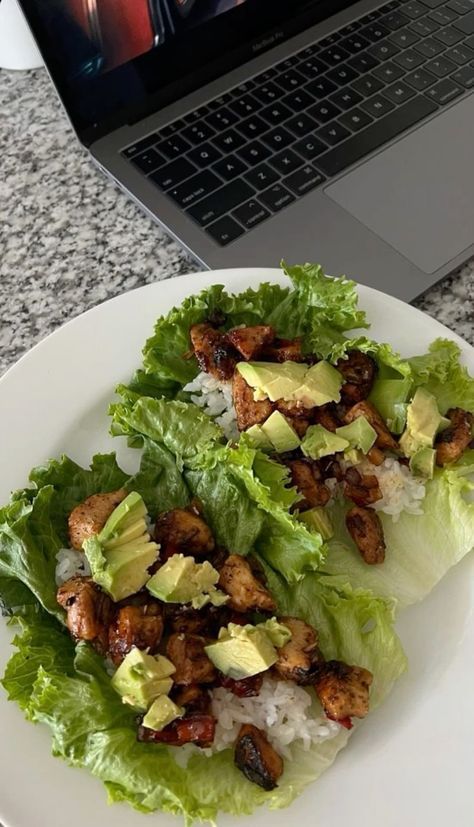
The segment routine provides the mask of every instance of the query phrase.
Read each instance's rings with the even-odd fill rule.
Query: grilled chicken
[[[237,425],[240,431],[245,430],[253,425],[263,423],[271,414],[274,408],[273,404],[268,400],[254,401],[254,391],[247,383],[237,369],[233,378],[233,400],[236,413]]]
[[[313,418],[315,423],[321,425],[329,431],[333,432],[343,424],[338,417],[335,407],[335,406],[331,403],[313,408]]]
[[[127,653],[135,646],[141,650],[147,650],[152,654],[156,653],[163,634],[164,623],[161,607],[156,601],[142,607],[130,605],[121,608],[110,627],[108,635],[109,641],[109,654],[115,664],[119,665]]]
[[[258,674],[244,679],[237,680],[224,676],[219,676],[220,685],[225,688],[238,697],[254,697],[259,695],[263,682],[263,673]]]
[[[344,474],[342,468],[339,462],[335,457],[335,455],[329,455],[320,459],[317,464],[320,473],[323,480],[331,479],[335,479],[339,482],[343,482]]]
[[[295,418],[308,418],[311,409],[309,409],[300,402],[296,401],[287,401],[283,399],[280,399],[275,402],[276,409],[291,420]]]
[[[225,334],[217,330],[208,323],[194,324],[189,331],[195,356],[202,371],[210,374],[220,380],[227,380],[231,378],[238,359],[238,355]]]
[[[310,425],[310,421],[301,417],[294,417],[296,418],[289,419],[289,423],[293,428],[301,439],[304,437]]]
[[[170,636],[167,644],[166,651],[168,657],[176,668],[173,678],[174,683],[179,685],[202,684],[212,683],[216,678],[216,672],[214,666],[205,653],[206,638],[191,634],[175,633]]]
[[[220,572],[219,587],[230,596],[229,607],[239,612],[246,612],[252,610],[258,610],[270,613],[276,609],[275,601],[269,592],[259,581],[255,575],[247,559],[239,555],[233,554],[228,557]]]
[[[367,401],[361,401],[351,407],[347,412],[345,416],[345,422],[350,423],[360,416],[364,416],[377,433],[377,437],[375,446],[382,450],[390,450],[398,454],[399,448],[398,444],[387,428],[381,416],[374,406]]]
[[[385,459],[385,455],[382,450],[381,450],[374,445],[368,452],[367,455],[368,460],[374,465],[377,466],[381,465]]]
[[[346,526],[360,553],[365,562],[370,565],[382,563],[385,558],[385,544],[382,524],[376,512],[371,509],[355,506],[346,515]]]
[[[214,551],[215,543],[211,530],[200,515],[197,509],[191,505],[187,509],[176,508],[162,514],[157,518],[154,534],[156,542],[160,544],[161,550],[160,556],[162,561],[166,560],[175,553],[180,553],[195,556],[204,555]]]
[[[341,389],[341,396],[344,403],[352,405],[367,398],[372,388],[377,372],[377,366],[374,360],[368,355],[356,350],[348,352],[346,359],[342,358],[338,360],[336,367],[346,380]]]
[[[236,765],[243,773],[248,780],[268,791],[272,790],[277,786],[277,782],[283,772],[284,767],[282,758],[273,748],[262,731],[251,724],[243,724],[240,728],[235,747],[234,760]]]
[[[216,721],[212,715],[197,713],[192,713],[176,720],[175,720],[159,731],[153,730],[139,725],[137,737],[139,741],[146,742],[163,743],[173,746],[182,746],[188,743],[193,743],[197,746],[203,748],[210,747],[214,741]]]
[[[57,592],[57,601],[67,612],[66,625],[74,639],[89,641],[103,654],[106,652],[108,644],[108,626],[113,616],[114,608],[111,599],[89,578],[75,577],[70,579],[60,586]]]
[[[290,468],[292,483],[303,497],[295,506],[301,511],[307,510],[313,507],[326,505],[331,496],[330,492],[322,480],[316,478],[316,470],[310,463],[303,460],[290,460],[285,463]]]
[[[453,408],[448,411],[446,415],[450,420],[452,424],[438,435],[435,446],[436,450],[436,459],[437,465],[441,466],[458,460],[464,451],[469,445],[472,439],[472,427],[474,419],[474,415],[460,408]]]
[[[356,503],[356,505],[363,507],[370,505],[382,499],[382,493],[379,484],[378,478],[374,475],[361,475],[356,468],[352,467],[345,472],[344,487],[344,495],[349,499]]]
[[[355,666],[350,666],[340,661],[332,660],[321,665],[318,676],[314,684],[317,696],[328,718],[339,722],[352,717],[363,718],[369,713],[369,691],[373,678],[371,672],[363,668]]]
[[[247,361],[255,358],[260,353],[264,346],[270,344],[273,340],[275,336],[274,330],[271,326],[265,325],[259,325],[240,328],[236,328],[227,332],[227,337],[233,346],[243,357]]]
[[[185,707],[187,713],[192,713],[209,714],[211,709],[211,697],[207,689],[196,684],[192,684],[187,686],[175,687],[174,692],[172,689],[172,699],[179,707]]]
[[[266,361],[272,361],[281,363],[287,361],[292,361],[299,362],[304,361],[302,350],[302,342],[300,338],[296,338],[291,340],[287,339],[276,339],[271,345],[264,347],[261,358]]]
[[[318,636],[315,629],[300,619],[289,617],[281,617],[278,621],[290,629],[293,637],[282,647],[277,649],[278,659],[273,668],[282,680],[291,680],[301,685],[308,685],[314,683],[315,676],[323,659],[318,647]]]
[[[207,630],[208,620],[207,614],[202,610],[197,610],[180,605],[170,604],[166,609],[166,618],[173,632],[188,634],[201,634]]]
[[[127,492],[123,488],[113,492],[100,494],[95,494],[89,497],[82,503],[73,509],[68,518],[69,537],[72,547],[78,550],[82,550],[82,545],[85,540],[99,533],[114,510],[127,495]]]

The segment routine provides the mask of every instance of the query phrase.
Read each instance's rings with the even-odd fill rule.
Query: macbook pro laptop
[[[19,0],[71,122],[96,164],[206,267],[277,265],[282,256],[290,262],[320,261],[328,273],[343,273],[407,300],[415,297],[474,254],[474,0],[359,0],[101,0]]]

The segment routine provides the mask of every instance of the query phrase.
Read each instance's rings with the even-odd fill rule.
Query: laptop
[[[95,163],[206,268],[277,265],[283,255],[288,262],[320,261],[328,273],[340,273],[410,301],[474,254],[474,0],[359,0],[124,0],[19,0],[74,129]]]

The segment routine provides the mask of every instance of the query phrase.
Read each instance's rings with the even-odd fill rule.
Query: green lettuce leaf
[[[408,360],[414,382],[416,387],[422,385],[436,397],[440,411],[443,416],[450,407],[459,407],[474,413],[474,378],[470,376],[467,370],[460,362],[460,348],[455,342],[445,339],[437,339],[430,345],[428,353],[422,356],[413,357]]]

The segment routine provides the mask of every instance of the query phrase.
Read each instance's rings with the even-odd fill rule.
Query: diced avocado
[[[266,451],[272,451],[274,447],[271,441],[266,435],[259,424],[255,424],[245,431],[245,434],[250,438],[252,446],[261,450]]]
[[[434,439],[438,432],[450,424],[449,420],[442,417],[438,409],[436,398],[421,386],[416,391],[414,396],[407,409],[407,427],[400,440],[400,445],[406,456],[414,456],[421,447],[433,447]]]
[[[365,454],[371,449],[377,438],[377,434],[375,430],[364,416],[360,416],[349,424],[336,429],[336,434],[341,437],[347,439],[351,447],[359,449]]]
[[[259,629],[264,630],[271,642],[276,648],[280,648],[291,640],[292,634],[289,628],[285,625],[281,623],[274,617],[262,623],[257,624],[256,628]]]
[[[325,542],[334,536],[334,530],[330,516],[327,510],[321,507],[315,507],[299,514],[298,519],[306,524],[311,529],[319,533]]]
[[[395,434],[401,434],[405,426],[406,416],[406,405],[410,392],[413,383],[411,378],[388,379],[379,377],[376,380],[369,396],[369,400],[379,412],[386,423],[389,430]]]
[[[410,459],[409,467],[414,476],[419,476],[428,479],[432,479],[433,477],[436,461],[436,450],[427,446],[419,449]]]
[[[160,731],[166,726],[174,720],[181,717],[185,714],[185,709],[176,705],[172,700],[165,695],[159,695],[153,702],[147,713],[144,717],[142,722],[145,727],[153,730]]]
[[[105,545],[107,541],[111,541],[121,537],[124,532],[131,526],[144,519],[146,515],[146,507],[142,498],[137,492],[131,492],[114,510],[106,522],[98,536],[101,543]]]
[[[125,657],[122,663],[118,668],[112,678],[111,683],[116,692],[122,696],[122,701],[140,710],[145,711],[153,700],[160,695],[169,693],[173,683],[171,676],[175,671],[175,666],[165,657],[160,655],[152,656],[134,647]]]
[[[309,427],[301,444],[301,449],[304,455],[316,460],[329,455],[346,450],[349,446],[349,441],[318,424]]]
[[[215,605],[221,605],[230,599],[215,587],[219,579],[219,572],[207,561],[200,563],[196,563],[193,557],[180,554],[173,554],[164,564],[148,581],[147,588],[152,595],[167,603],[190,603],[195,608],[201,608],[208,603]]]
[[[262,425],[261,427],[264,434],[271,442],[275,450],[279,453],[288,452],[294,450],[300,446],[300,438],[288,421],[279,411],[274,411]]]
[[[230,622],[227,627],[220,630],[218,641],[205,647],[208,657],[220,672],[229,677],[238,680],[258,674],[266,670],[276,662],[277,654],[269,636],[265,630],[258,626],[249,625],[242,626]]]
[[[321,361],[307,369],[304,381],[296,390],[290,399],[301,402],[306,407],[321,406],[333,401],[337,402],[340,401],[340,389],[343,383],[343,378],[339,371],[326,361]]]
[[[269,398],[272,402],[281,399],[293,399],[292,394],[302,383],[307,372],[307,365],[290,361],[279,363],[255,362],[238,363],[237,369],[249,385],[255,389],[254,399]]]

